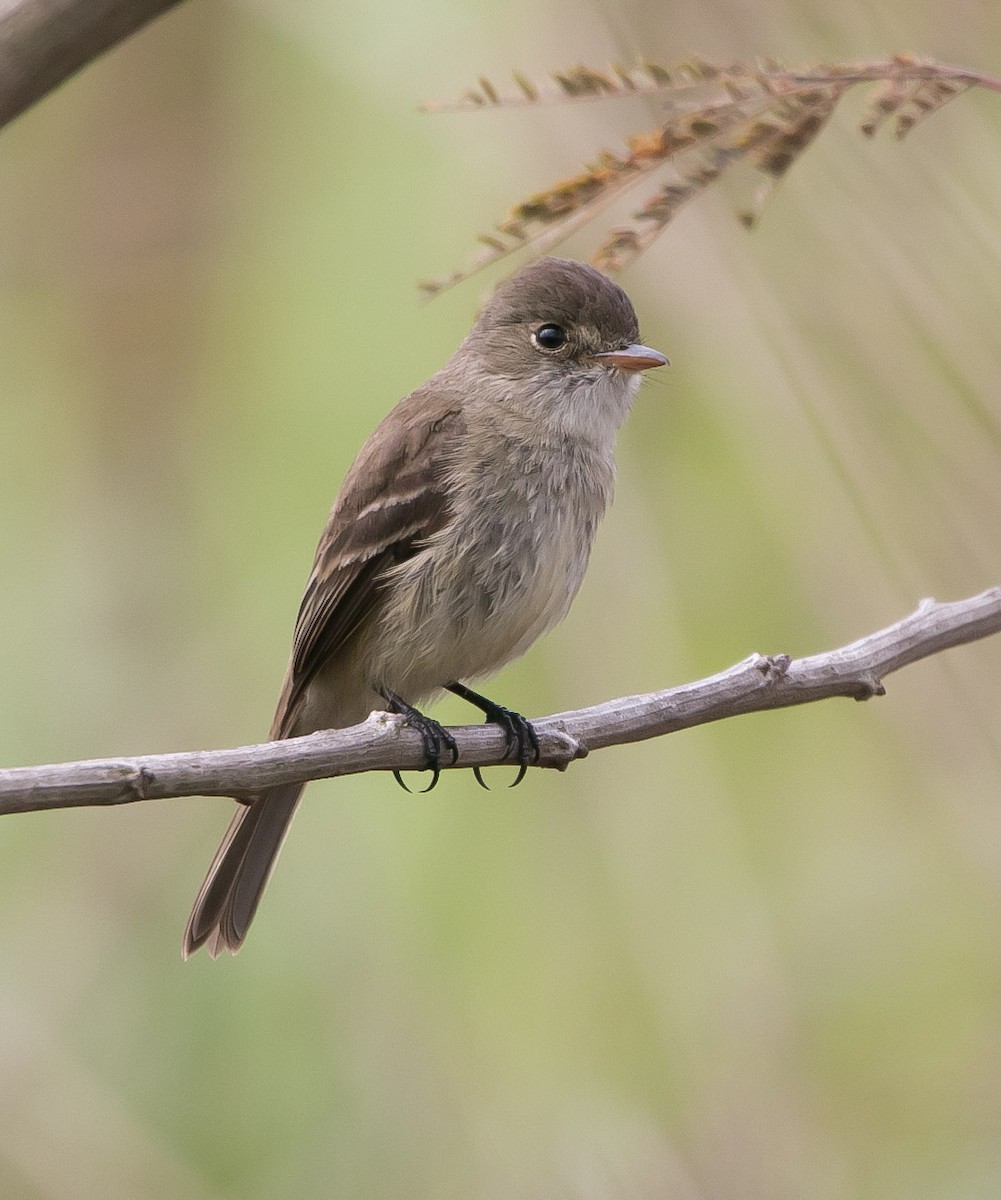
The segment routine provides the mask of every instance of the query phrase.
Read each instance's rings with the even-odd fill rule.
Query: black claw
[[[526,775],[528,766],[540,760],[540,744],[532,723],[519,713],[497,704],[459,683],[447,684],[447,690],[471,703],[485,713],[485,722],[499,724],[505,733],[505,757],[514,760],[519,766],[519,772],[510,787],[517,787]],[[483,781],[479,767],[473,767],[474,776],[479,784],[487,790],[489,786]]]
[[[418,794],[426,794],[436,787],[440,777],[440,770],[437,765],[432,768],[433,773],[432,778],[427,787],[420,789],[419,790]]]
[[[472,768],[474,777],[479,786],[485,790],[491,790],[488,784],[484,780],[482,776],[481,769],[478,765]]]
[[[403,716],[407,724],[421,735],[425,757],[425,768],[433,772],[432,779],[426,788],[420,789],[420,794],[425,794],[433,789],[439,781],[443,750],[451,754],[450,766],[458,761],[458,747],[453,736],[438,722],[426,716],[387,688],[382,694],[389,706],[389,711]],[[394,769],[393,774],[398,784],[407,792],[413,794],[411,789],[403,780],[399,769]]]
[[[528,768],[528,764],[524,762],[520,764],[518,773],[514,781],[509,785],[509,789],[517,787],[522,781],[527,773]]]

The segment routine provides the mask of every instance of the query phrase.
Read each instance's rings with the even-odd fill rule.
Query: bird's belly
[[[453,546],[441,539],[395,569],[387,601],[367,640],[364,673],[377,686],[386,686],[411,701],[429,696],[449,682],[485,677],[524,653],[537,638],[560,621],[566,614],[583,578],[594,525],[560,519],[549,524],[526,522],[500,533],[485,527],[464,532],[477,538],[477,552],[469,552],[467,540]]]

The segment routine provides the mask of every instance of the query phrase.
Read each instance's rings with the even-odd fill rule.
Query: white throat
[[[591,443],[604,450],[613,447],[617,431],[624,422],[641,383],[641,375],[637,372],[625,372],[604,367],[595,367],[575,379],[570,387],[566,377],[544,390],[549,395],[543,395],[544,419],[557,427],[564,436]]]

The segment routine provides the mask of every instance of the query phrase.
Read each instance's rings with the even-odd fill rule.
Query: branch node
[[[152,770],[144,765],[140,765],[137,770],[130,772],[126,782],[127,790],[138,800],[146,800],[154,798],[153,794],[158,782],[156,775]]]
[[[776,655],[759,655],[755,664],[756,668],[768,682],[776,682],[784,678],[787,674],[792,661],[791,657],[787,654],[780,654]]]
[[[561,726],[545,732],[545,757],[553,760],[543,763],[546,767],[564,772],[572,762],[589,756],[589,749],[584,742],[570,734],[565,727]]]
[[[858,680],[856,689],[852,694],[852,698],[859,702],[867,701],[873,698],[884,696],[886,692],[886,688],[877,676],[869,675]]]

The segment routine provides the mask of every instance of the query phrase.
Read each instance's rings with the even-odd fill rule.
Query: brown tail
[[[242,944],[274,865],[304,785],[290,784],[272,788],[248,805],[239,807],[219,848],[196,899],[185,931],[182,953],[185,958],[206,943],[210,955],[215,958],[225,949],[234,954]]]

